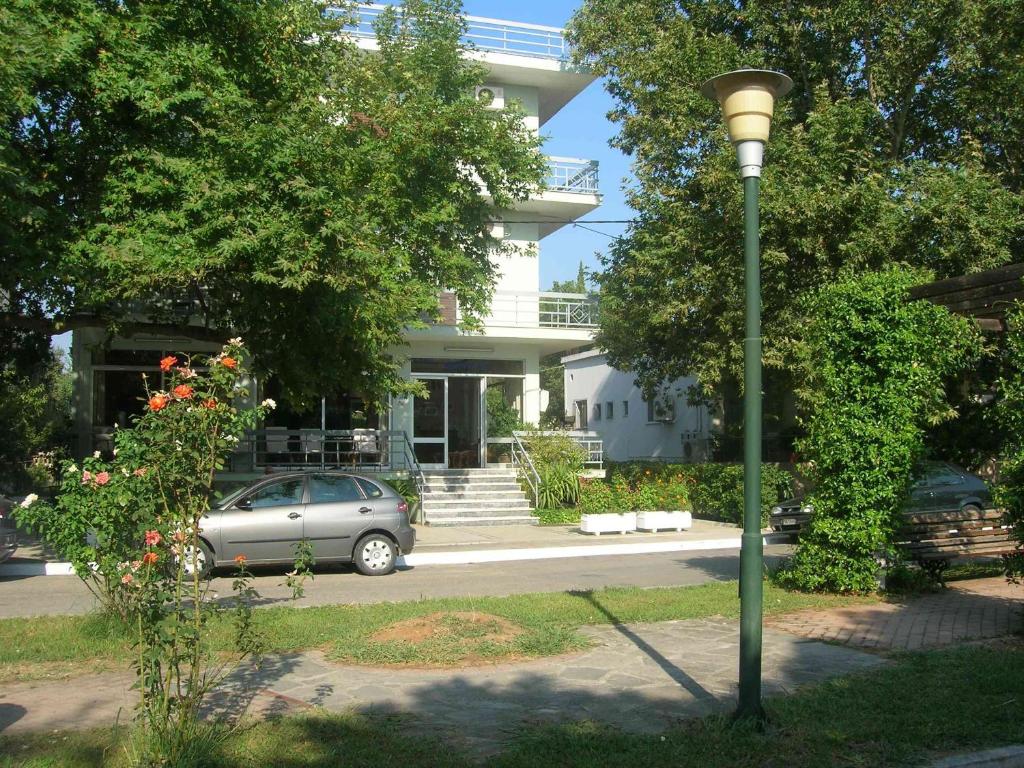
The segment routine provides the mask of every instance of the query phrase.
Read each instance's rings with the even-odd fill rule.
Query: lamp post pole
[[[792,81],[781,73],[759,70],[739,70],[714,77],[702,86],[702,93],[721,102],[731,138],[736,150],[744,189],[744,263],[745,299],[744,376],[744,508],[740,571],[740,648],[737,717],[762,720],[761,685],[763,599],[763,542],[761,530],[762,351],[759,234],[759,192],[761,169],[775,98],[789,92]]]

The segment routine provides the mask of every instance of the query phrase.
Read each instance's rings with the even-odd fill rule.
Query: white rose
[[[37,494],[31,493],[25,497],[25,498],[20,504],[21,507],[26,509],[32,505],[39,498]]]
[[[101,452],[99,450],[95,450],[93,454],[93,458],[98,460],[101,456]]]
[[[271,410],[276,409],[276,402],[270,398],[266,398],[261,404],[263,407],[271,409]]]

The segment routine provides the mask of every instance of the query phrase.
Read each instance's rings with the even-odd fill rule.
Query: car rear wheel
[[[358,571],[364,575],[373,576],[386,575],[394,571],[396,564],[396,546],[388,537],[381,534],[371,534],[358,541],[354,553],[354,563]]]
[[[184,572],[186,576],[191,577],[197,570],[200,578],[205,578],[209,576],[213,569],[214,557],[213,553],[209,546],[204,541],[199,540],[198,547],[187,546],[183,548],[182,556],[184,560]]]

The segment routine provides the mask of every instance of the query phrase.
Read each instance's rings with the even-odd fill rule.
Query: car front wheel
[[[188,546],[184,547],[182,554],[184,561],[184,572],[186,576],[191,577],[197,571],[201,579],[209,576],[213,569],[214,557],[212,551],[204,541],[200,540],[197,547]]]
[[[387,537],[381,534],[371,534],[360,540],[356,546],[354,553],[354,563],[358,571],[364,575],[373,576],[387,575],[395,570],[397,553],[394,543]]]

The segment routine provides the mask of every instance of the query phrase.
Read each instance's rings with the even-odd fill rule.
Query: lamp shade
[[[707,97],[719,101],[722,107],[730,139],[734,144],[746,141],[767,142],[775,99],[784,95],[791,90],[793,83],[787,75],[770,70],[740,69],[711,78],[701,86],[701,93]]]

